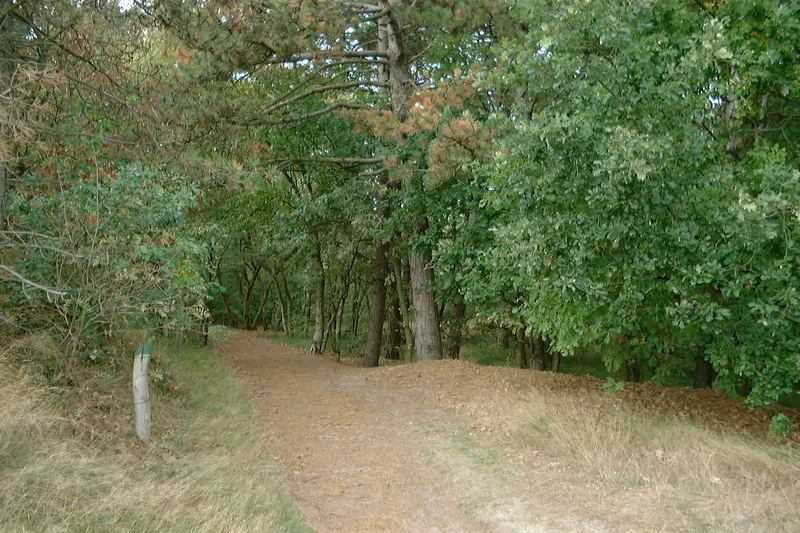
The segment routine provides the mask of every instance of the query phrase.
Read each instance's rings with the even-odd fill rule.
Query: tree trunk
[[[531,355],[530,368],[540,371],[546,369],[547,351],[547,345],[545,341],[541,336],[537,335],[531,339],[531,348],[532,346]]]
[[[529,361],[528,344],[526,336],[523,329],[520,329],[516,334],[515,353],[516,351],[516,363],[518,368],[529,368]]]
[[[327,318],[326,327],[325,325],[322,347],[323,352],[327,349],[331,336],[332,332],[334,331],[336,316],[336,309],[332,307],[326,314]]]
[[[252,299],[254,289],[263,265],[252,266],[253,270],[252,277],[248,279],[247,272],[247,268],[243,273],[243,278],[247,283],[244,291],[242,312],[241,319],[242,328],[248,329],[251,323],[250,316],[250,310]]]
[[[393,275],[395,280],[395,288],[402,320],[405,341],[404,354],[404,358],[407,363],[413,362],[414,345],[411,314],[408,305],[407,288],[403,274],[403,269],[399,258],[395,257],[392,260]]]
[[[149,443],[150,437],[150,423],[151,419],[150,408],[150,398],[148,368],[153,349],[154,338],[152,338],[137,349],[134,359],[132,381],[134,401],[135,423],[135,432],[138,438],[145,443]]]
[[[510,328],[506,327],[502,327],[501,330],[499,343],[501,348],[506,349],[510,347],[510,341],[512,337],[512,332]]]
[[[311,312],[312,308],[311,301],[311,291],[307,290],[305,291],[304,308],[303,314],[305,317],[303,328],[303,336],[307,335],[308,331],[308,327],[311,322]]]
[[[432,280],[432,273],[425,260],[412,251],[409,255],[409,259],[416,328],[415,335],[416,361],[437,360],[441,358],[441,343],[436,302],[431,288]]]
[[[373,271],[370,318],[370,322],[367,346],[363,361],[364,367],[373,367],[378,366],[382,339],[383,326],[385,318],[386,296],[386,278],[388,266],[388,253],[389,247],[388,243],[379,243],[376,247],[376,257],[373,267]]]
[[[353,297],[352,301],[351,316],[351,337],[357,337],[358,335],[361,302],[362,296],[362,291],[356,290]]]
[[[626,380],[632,382],[641,382],[641,368],[638,359],[634,357],[626,360],[625,362],[626,374]]]
[[[552,349],[552,347],[550,348],[551,354],[551,365],[550,367],[553,372],[558,373],[560,370],[560,364],[562,356],[561,352]]]
[[[386,54],[386,69],[382,71],[382,76],[388,76],[388,80],[393,114],[401,124],[408,121],[408,105],[414,89],[403,33],[403,24],[398,18],[401,10],[395,8],[403,6],[403,0],[383,0],[380,4],[389,14],[380,21],[384,25],[379,36],[381,40],[378,45]],[[428,261],[412,251],[409,255],[413,303],[415,314],[415,341],[417,360],[441,359],[441,343],[436,305],[432,290],[432,271],[429,267]],[[401,132],[396,141],[398,152],[402,152],[408,143],[407,134]],[[412,186],[411,177],[416,173],[409,170],[404,174],[403,187],[408,191]]]
[[[310,349],[310,353],[322,353],[325,329],[325,276],[324,265],[322,260],[321,247],[318,241],[315,240],[315,245],[313,253],[314,259],[316,263],[318,274],[315,307],[315,322],[314,333]]]
[[[250,329],[256,329],[263,315],[266,303],[270,294],[272,285],[270,282],[263,291],[260,299],[258,308],[254,317],[250,325]]]
[[[337,306],[335,323],[334,328],[334,349],[338,354],[340,351],[341,341],[343,326],[344,311],[349,290],[349,283],[345,288],[342,296]]]
[[[396,360],[400,359],[400,347],[402,335],[401,328],[401,318],[398,295],[396,287],[396,281],[392,275],[393,280],[389,292],[389,298],[387,332],[387,339],[385,351],[385,356],[387,359]]]
[[[222,300],[226,311],[225,324],[232,324],[234,320],[234,314],[231,307],[230,300],[223,287],[223,291],[221,293]]]
[[[448,343],[447,354],[450,359],[458,359],[460,355],[461,342],[466,310],[464,301],[462,296],[458,295],[453,305],[452,310],[453,316],[450,329],[450,333]]]
[[[287,335],[291,335],[291,306],[289,293],[286,278],[283,272],[280,272],[276,277],[279,300],[279,308],[283,333]]]
[[[695,360],[694,382],[693,384],[694,388],[710,388],[713,384],[715,377],[715,373],[712,364],[706,359],[703,346],[697,352]]]

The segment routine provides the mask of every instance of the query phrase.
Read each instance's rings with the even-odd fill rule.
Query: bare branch
[[[363,58],[368,61],[377,63],[386,61],[386,54],[376,51],[319,51],[312,54],[298,54],[285,58],[278,58],[264,62],[270,64],[296,63],[298,62],[342,58]]]
[[[353,81],[355,82],[350,82],[328,85],[316,88],[287,99],[276,103],[268,107],[264,112],[266,114],[271,113],[281,108],[294,103],[309,96],[335,90],[368,86],[381,87],[385,87],[388,85],[382,82],[370,81]]]
[[[372,106],[354,103],[336,103],[316,111],[298,115],[292,115],[279,119],[275,120],[258,122],[258,124],[269,125],[279,125],[302,121],[324,115],[339,109],[374,109]],[[250,125],[255,125],[253,121],[247,124]]]
[[[382,6],[377,5],[373,5],[365,3],[355,2],[346,2],[345,6],[355,11],[364,12],[377,12],[383,10]]]
[[[48,294],[58,296],[63,296],[67,294],[67,291],[47,287],[26,278],[22,275],[6,265],[0,264],[0,270],[6,271],[8,273],[19,282],[23,284],[43,291]]]
[[[364,19],[366,22],[373,21],[377,21],[377,20],[390,15],[391,11],[389,7],[380,10],[376,12],[371,12],[371,16]]]

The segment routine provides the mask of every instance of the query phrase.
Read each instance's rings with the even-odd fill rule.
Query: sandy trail
[[[284,471],[285,485],[313,526],[321,532],[363,532],[396,531],[421,532],[548,531],[529,515],[518,497],[504,498],[493,475],[478,471],[452,450],[451,436],[461,432],[467,422],[451,410],[434,407],[419,397],[425,390],[380,378],[381,369],[366,369],[339,364],[323,357],[309,355],[295,348],[240,331],[221,346],[242,380],[248,383]],[[493,499],[488,506],[479,501],[470,506],[470,500],[479,500],[484,492]]]
[[[242,381],[248,385],[282,470],[284,484],[312,525],[321,532],[631,532],[693,530],[682,515],[665,511],[659,490],[642,487],[609,490],[558,458],[514,446],[504,421],[529,391],[548,391],[587,403],[620,403],[647,414],[673,414],[725,431],[765,433],[772,410],[748,410],[741,400],[730,399],[720,391],[675,389],[649,384],[628,384],[618,398],[610,399],[603,393],[601,381],[594,378],[475,365],[464,361],[442,361],[368,369],[338,363],[327,357],[316,356],[250,332],[238,332],[220,346]]]

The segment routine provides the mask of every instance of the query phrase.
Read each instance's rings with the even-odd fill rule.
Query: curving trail
[[[249,386],[284,471],[284,483],[302,511],[319,532],[368,532],[391,531],[426,532],[543,531],[563,530],[537,525],[537,518],[528,512],[523,498],[504,496],[503,481],[477,469],[458,450],[451,437],[460,433],[467,422],[452,410],[434,406],[420,397],[426,389],[383,378],[386,369],[367,369],[339,364],[324,357],[310,355],[298,349],[245,332],[239,332],[220,346],[240,377]]]
[[[646,486],[609,490],[554,456],[513,445],[513,410],[528,405],[519,400],[532,390],[552,391],[550,402],[562,397],[590,405],[599,401],[603,405],[621,402],[644,413],[672,413],[723,430],[764,432],[771,414],[767,410],[749,411],[740,400],[733,400],[718,391],[671,389],[650,384],[628,384],[619,398],[609,399],[603,392],[600,379],[475,365],[461,361],[441,361],[367,369],[350,366],[241,330],[219,346],[241,380],[247,384],[282,471],[283,484],[312,525],[320,532],[624,532],[693,530],[680,507],[663,506],[661,501],[672,496]]]

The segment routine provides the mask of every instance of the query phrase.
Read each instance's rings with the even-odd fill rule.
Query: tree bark
[[[626,380],[632,382],[641,382],[641,368],[638,359],[634,357],[626,360],[625,362],[626,374]]]
[[[315,244],[313,254],[316,264],[318,272],[315,307],[315,324],[314,333],[310,349],[310,353],[322,353],[325,330],[325,273],[321,250],[321,246],[318,240],[315,239]]]
[[[362,292],[360,291],[356,290],[354,294],[352,302],[351,317],[351,336],[355,337],[358,336],[359,323],[360,319],[360,313],[362,297]]]
[[[516,363],[518,368],[529,368],[529,363],[528,342],[524,330],[520,329],[516,334],[515,353],[516,351]]]
[[[303,314],[305,317],[303,328],[303,336],[307,335],[308,331],[309,324],[311,323],[311,312],[312,308],[311,301],[311,292],[307,288],[305,292],[304,307]]]
[[[291,305],[290,296],[287,283],[286,278],[283,272],[279,272],[276,278],[279,300],[279,308],[283,333],[287,335],[291,335]]]
[[[531,353],[530,368],[541,371],[545,369],[547,356],[547,346],[545,340],[540,336],[538,335],[531,338],[531,346],[532,348]]]
[[[510,344],[510,341],[512,337],[512,332],[510,328],[503,326],[501,330],[499,343],[501,348],[509,348]]]
[[[252,277],[248,278],[247,271],[247,267],[245,267],[243,274],[243,279],[246,283],[246,285],[243,296],[243,302],[241,320],[242,327],[248,329],[251,323],[250,316],[250,311],[252,300],[253,291],[258,280],[263,265],[253,265],[252,268],[253,272]]]
[[[415,334],[416,360],[421,361],[441,359],[441,342],[437,309],[434,294],[431,288],[432,282],[432,272],[428,266],[428,262],[412,251],[409,255],[409,260],[416,329]]]
[[[404,358],[407,363],[413,362],[414,348],[413,341],[414,343],[412,320],[408,302],[408,292],[400,259],[395,256],[392,260],[393,277],[395,281],[394,286],[396,291],[403,328],[405,341],[404,354]]]
[[[453,359],[458,359],[460,355],[463,328],[464,324],[466,307],[462,296],[457,294],[452,310],[453,315],[448,343],[447,354],[448,358]]]
[[[387,340],[385,350],[385,358],[392,360],[396,360],[400,359],[400,346],[402,338],[402,334],[401,330],[402,324],[397,290],[395,286],[397,281],[392,277],[391,289],[389,291],[389,297],[387,331]]]
[[[343,326],[344,311],[349,290],[349,283],[345,288],[343,295],[338,304],[336,311],[336,316],[334,328],[334,349],[338,354],[340,351],[341,341]]]
[[[414,87],[404,40],[402,25],[398,12],[395,8],[403,5],[403,0],[382,0],[379,5],[387,13],[383,33],[378,36],[384,39],[379,45],[380,49],[386,53],[386,66],[393,114],[402,124],[408,121],[408,106]],[[426,259],[411,251],[409,255],[412,291],[415,314],[415,345],[417,352],[417,360],[441,359],[441,343],[436,303],[432,290],[432,272]],[[407,134],[403,133],[397,139],[398,153],[402,153],[408,144]],[[403,186],[408,191],[412,186],[411,177],[414,173],[409,170],[404,173]]]
[[[552,372],[558,373],[560,370],[560,366],[562,355],[560,351],[554,350],[550,346],[551,357],[551,361],[550,368]]]
[[[715,373],[713,367],[710,362],[706,359],[703,346],[697,352],[695,360],[695,365],[694,380],[693,384],[694,388],[710,388],[713,384],[715,377]]]
[[[224,322],[231,325],[234,321],[234,315],[227,292],[226,293],[223,286],[223,291],[221,292],[221,296],[226,312],[226,317]]]
[[[258,308],[254,317],[250,325],[250,329],[256,329],[258,325],[262,318],[267,300],[271,291],[272,283],[268,283],[263,291],[260,299]]]
[[[148,371],[149,364],[153,349],[153,345],[154,339],[152,338],[137,349],[134,359],[132,381],[134,401],[135,425],[135,432],[137,437],[145,443],[149,443],[150,437],[150,423],[151,419],[150,406],[149,378]]]
[[[373,266],[373,273],[370,310],[370,322],[366,352],[363,361],[364,367],[373,367],[378,366],[382,339],[383,325],[385,320],[386,296],[386,278],[388,266],[388,253],[389,247],[388,243],[378,243],[376,247],[376,257]]]

